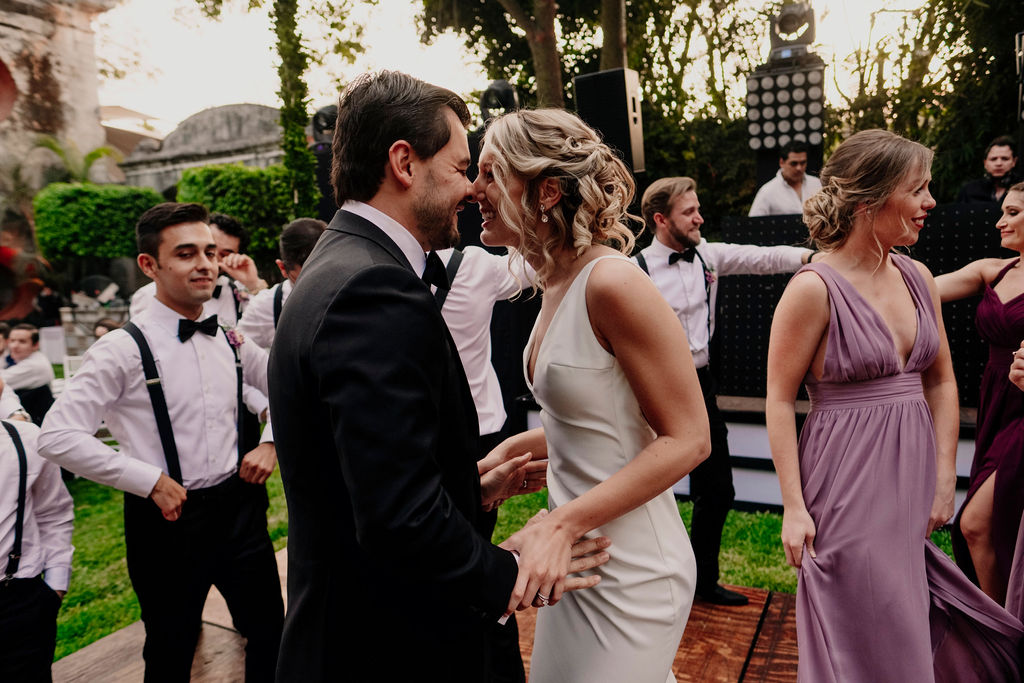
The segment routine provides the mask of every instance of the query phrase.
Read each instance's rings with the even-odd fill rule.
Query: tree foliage
[[[214,165],[185,170],[178,184],[177,201],[200,203],[212,212],[224,213],[236,218],[245,226],[251,237],[249,253],[257,263],[264,267],[272,264],[277,255],[279,235],[284,225],[294,218],[290,173],[280,164],[263,169],[233,164],[229,165]]]
[[[37,236],[41,252],[47,258],[58,262],[75,257],[94,257],[107,258],[130,257],[136,254],[135,226],[140,214],[165,200],[153,189],[109,184],[103,185],[76,183],[52,183],[38,192],[33,201]]]

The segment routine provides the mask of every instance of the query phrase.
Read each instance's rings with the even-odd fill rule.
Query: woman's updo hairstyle
[[[575,248],[578,253],[595,243],[607,244],[628,255],[633,249],[635,238],[624,218],[640,219],[626,212],[635,194],[635,182],[625,164],[600,138],[596,132],[575,115],[560,109],[510,111],[489,123],[483,144],[494,152],[491,169],[502,197],[496,209],[504,223],[520,237],[517,251],[522,258],[543,264],[537,270],[537,278],[542,284],[555,266],[551,252],[561,248]],[[552,207],[544,207],[550,234],[543,241],[536,231],[536,222],[541,213],[539,195],[540,185],[546,178],[557,178],[563,197]],[[508,181],[515,177],[525,185],[521,201],[518,206],[507,191]]]
[[[861,208],[878,209],[885,203],[909,174],[920,172],[929,168],[933,157],[932,151],[925,146],[885,130],[874,129],[857,132],[840,144],[822,169],[821,176],[822,189],[803,203],[803,218],[815,247],[827,251],[840,247],[850,235],[856,214]]]

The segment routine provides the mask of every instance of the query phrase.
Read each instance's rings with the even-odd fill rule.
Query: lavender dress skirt
[[[936,481],[934,425],[923,392],[920,373],[931,364],[940,348],[932,301],[925,282],[910,259],[898,254],[892,255],[917,306],[917,337],[904,368],[885,321],[836,270],[823,263],[806,266],[824,280],[830,297],[830,318],[823,376],[819,382],[809,375],[806,382],[812,406],[800,436],[799,451],[804,500],[817,528],[815,560],[804,554],[798,585],[797,621],[800,683],[1002,682],[1019,680],[1019,649],[1024,626],[970,583],[953,562],[925,537]]]

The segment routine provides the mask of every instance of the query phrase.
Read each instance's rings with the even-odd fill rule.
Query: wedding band
[[[538,593],[536,597],[539,602],[540,602],[542,606],[548,606],[550,603],[550,596],[542,595]]]
[[[527,480],[525,478],[522,483],[522,487],[520,487],[524,489],[527,488],[528,484]]]

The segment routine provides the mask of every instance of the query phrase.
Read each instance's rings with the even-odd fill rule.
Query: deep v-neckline
[[[917,349],[921,333],[921,302],[918,301],[913,289],[908,281],[907,275],[903,268],[897,260],[892,259],[893,264],[897,267],[904,285],[915,307],[915,335],[905,360],[900,353],[896,341],[896,335],[884,317],[866,297],[862,295],[854,285],[834,267],[826,263],[820,263],[832,271],[834,277],[844,282],[886,332],[900,373],[905,372]]]
[[[533,391],[536,369],[540,362],[541,354],[544,350],[543,345],[560,314],[566,301],[573,289],[580,280],[581,275],[599,261],[606,258],[619,258],[611,253],[597,257],[585,264],[573,278],[555,309],[543,335],[538,341],[536,337],[537,328],[535,326],[527,343],[526,349],[524,373],[528,388]],[[537,352],[535,360],[533,352],[535,347]],[[533,366],[531,369],[531,363],[534,359]]]

